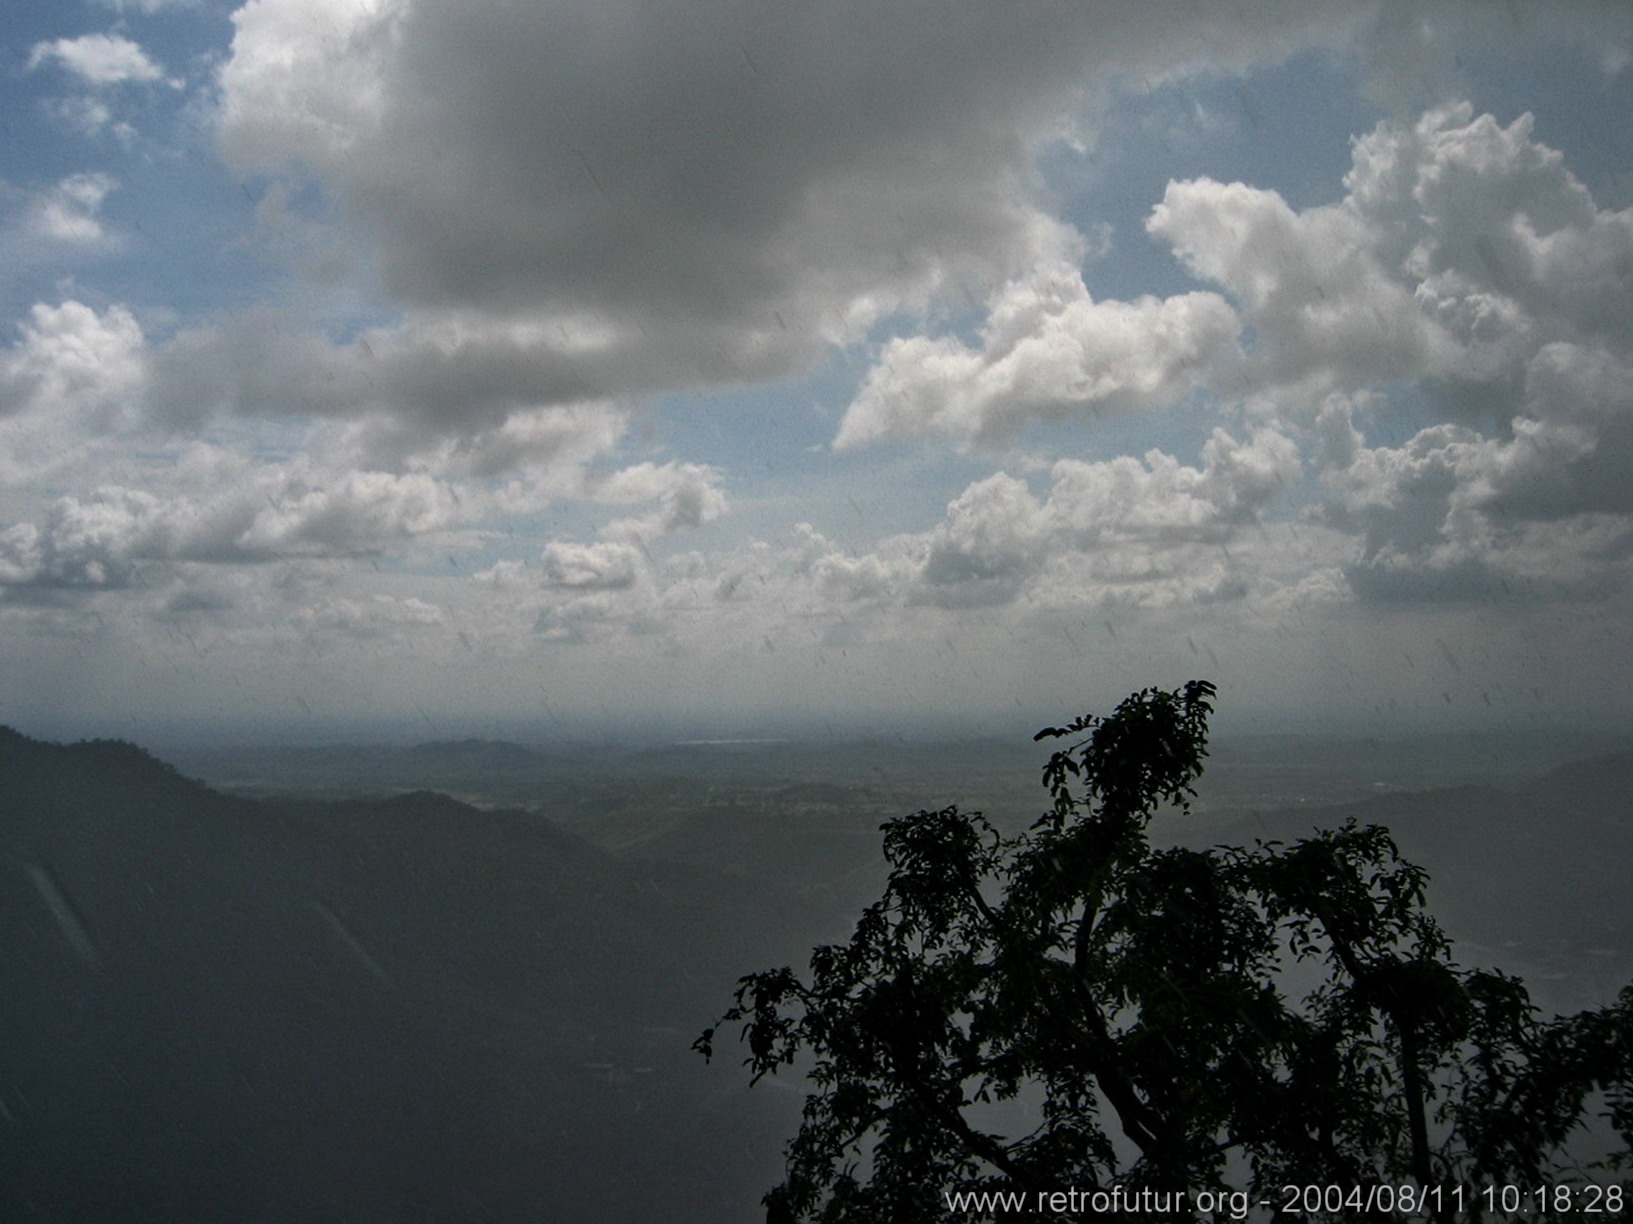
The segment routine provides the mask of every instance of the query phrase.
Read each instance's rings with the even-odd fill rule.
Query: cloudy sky
[[[7,0],[0,113],[0,722],[119,735],[151,718],[266,729],[363,718],[474,729],[495,718],[746,731],[797,726],[1037,726],[1149,685],[1211,676],[1240,724],[1392,730],[1633,717],[1633,8],[1624,4],[1077,4],[1054,0],[493,0]]]

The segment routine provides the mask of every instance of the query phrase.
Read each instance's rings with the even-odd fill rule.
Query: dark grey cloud
[[[475,5],[438,0],[365,6],[326,0],[254,0],[238,12],[233,56],[222,71],[221,148],[242,172],[312,176],[355,238],[375,249],[378,277],[396,304],[421,318],[405,327],[392,391],[407,410],[460,411],[459,404],[535,403],[785,374],[888,312],[964,285],[991,286],[1070,246],[1070,235],[1040,207],[1031,155],[1095,83],[1117,74],[1158,78],[1205,64],[1211,72],[1280,58],[1356,20],[1353,5],[1240,12],[1199,4],[1154,21],[1145,5],[1065,5],[1028,13],[1009,4],[770,4],[741,0]]]
[[[1544,595],[1603,595],[1625,582],[1633,526],[1633,366],[1600,347],[1589,348],[1558,342],[1543,347],[1527,365],[1524,406],[1502,433],[1490,436],[1451,423],[1422,430],[1400,447],[1351,447],[1327,474],[1338,496],[1324,513],[1328,522],[1360,534],[1360,554],[1346,571],[1354,590],[1364,598],[1442,600]],[[1349,414],[1345,408],[1327,413],[1326,427],[1335,433],[1346,432],[1330,418]]]

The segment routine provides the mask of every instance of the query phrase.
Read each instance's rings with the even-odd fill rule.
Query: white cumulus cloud
[[[92,86],[105,87],[128,82],[141,83],[156,81],[162,78],[163,72],[139,44],[118,33],[93,33],[74,38],[63,38],[37,43],[31,50],[28,66],[31,70],[53,60],[66,70]]]
[[[126,308],[114,304],[101,312],[75,299],[56,306],[35,303],[16,343],[0,355],[0,416],[17,413],[99,417],[120,411],[140,392],[146,376],[145,341],[141,327]]]
[[[834,446],[842,449],[885,438],[940,435],[962,444],[991,442],[1012,436],[1029,420],[1133,412],[1164,407],[1197,384],[1212,362],[1235,338],[1239,325],[1234,310],[1216,293],[1189,293],[1162,300],[1147,296],[1132,302],[1092,300],[1076,268],[1058,264],[1006,285],[991,301],[979,349],[953,338],[916,336],[891,340],[843,420]]]
[[[1170,583],[1152,597],[1155,582],[1195,566],[1199,550],[1220,548],[1248,526],[1299,476],[1300,462],[1296,445],[1279,431],[1262,428],[1244,442],[1219,429],[1204,443],[1201,466],[1186,465],[1161,450],[1106,461],[1058,460],[1049,470],[1049,489],[1041,498],[1021,479],[1002,471],[970,485],[949,504],[943,521],[927,532],[890,537],[865,554],[844,553],[813,534],[804,567],[828,596],[838,599],[903,600],[959,610],[1009,605],[1040,585],[1078,584],[1074,597],[1087,606],[1106,602],[1183,601],[1241,590],[1213,577],[1200,584]]]
[[[657,509],[645,516],[617,520],[605,529],[605,534],[639,540],[703,526],[718,519],[728,508],[728,500],[720,487],[721,474],[710,466],[676,462],[658,465],[648,462],[619,470],[603,480],[592,483],[591,491],[596,500],[614,504],[657,502]]]
[[[1455,349],[1420,307],[1410,283],[1379,260],[1374,231],[1354,209],[1342,204],[1296,212],[1274,191],[1204,179],[1170,184],[1148,223],[1148,231],[1168,242],[1194,276],[1221,286],[1239,306],[1244,322],[1255,330],[1256,342],[1236,385],[1254,389],[1291,385],[1312,396],[1336,388],[1432,373],[1455,358]]]
[[[553,586],[582,591],[618,590],[633,586],[641,569],[641,556],[634,545],[617,541],[603,541],[587,544],[564,541],[552,541],[540,556],[544,581]]]
[[[0,582],[12,586],[112,588],[131,584],[143,565],[167,566],[175,563],[249,564],[294,557],[350,557],[378,552],[389,545],[457,527],[469,514],[450,487],[426,475],[359,471],[322,472],[305,463],[255,468],[227,458],[238,477],[203,494],[180,493],[164,496],[142,489],[109,485],[86,495],[62,497],[53,502],[39,522],[13,522],[0,535]]]

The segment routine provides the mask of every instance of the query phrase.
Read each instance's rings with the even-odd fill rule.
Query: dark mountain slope
[[[810,922],[789,899],[695,868],[616,859],[525,813],[479,812],[434,794],[363,803],[268,803],[221,797],[127,744],[46,745],[0,731],[0,1219],[24,1221],[483,1221],[753,1219],[796,1099],[784,1093],[729,1097],[686,1047],[743,970],[810,945]]]

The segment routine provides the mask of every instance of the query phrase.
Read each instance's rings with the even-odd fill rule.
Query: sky
[[[125,734],[158,724],[244,731],[397,724],[450,732],[505,724],[729,734],[1034,727],[1110,705],[1135,688],[1214,679],[1228,725],[1386,734],[1633,720],[1633,6],[1617,3],[1069,3],[1064,0],[493,0],[8,0],[0,36],[0,719],[31,733]]]

